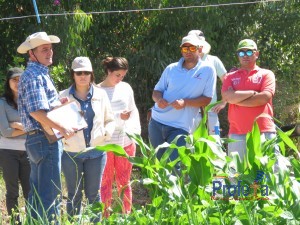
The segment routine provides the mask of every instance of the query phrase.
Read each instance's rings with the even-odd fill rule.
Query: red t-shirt
[[[255,69],[249,72],[243,69],[239,69],[230,73],[225,76],[222,87],[222,91],[225,91],[231,88],[234,90],[253,90],[259,92],[266,91],[270,92],[273,96],[275,92],[275,77],[272,71],[265,69],[260,68],[256,65]],[[265,113],[273,117],[272,97],[267,104],[260,106],[254,107],[250,107],[240,106],[233,104],[229,104],[228,116],[228,120],[230,124],[229,134],[245,134],[252,130],[253,125],[255,120],[260,114]],[[269,118],[263,117],[259,117],[257,121],[261,132],[275,132],[275,126],[273,121]]]

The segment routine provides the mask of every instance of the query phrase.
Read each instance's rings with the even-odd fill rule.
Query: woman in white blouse
[[[133,90],[129,84],[122,81],[128,71],[128,62],[125,58],[119,57],[108,57],[102,61],[102,63],[106,76],[105,80],[98,85],[101,89],[105,90],[111,103],[112,109],[115,116],[116,128],[109,143],[117,144],[123,147],[129,156],[135,156],[136,146],[135,144],[125,133],[140,134],[141,130],[140,124],[139,113],[135,103]],[[109,217],[109,209],[112,199],[112,186],[115,176],[119,196],[124,190],[123,205],[122,209],[123,213],[131,213],[132,197],[132,192],[130,184],[130,179],[132,168],[132,164],[125,158],[116,156],[112,152],[108,152],[107,157],[107,161],[102,180],[101,191],[101,196],[105,206],[104,216]]]

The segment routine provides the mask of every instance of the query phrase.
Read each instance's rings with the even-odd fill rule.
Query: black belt
[[[39,130],[33,130],[28,132],[27,131],[27,135],[32,135],[37,134],[43,132]]]

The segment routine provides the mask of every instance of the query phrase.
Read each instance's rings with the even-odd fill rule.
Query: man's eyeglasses
[[[186,47],[181,47],[181,52],[183,53],[187,53],[188,51],[192,52],[196,52],[198,48],[195,46],[184,46]]]
[[[84,76],[82,75],[87,76],[91,75],[91,72],[85,71],[76,71],[75,74],[77,76]]]
[[[247,56],[250,57],[254,54],[254,51],[249,49],[250,50],[242,51],[244,50],[239,50],[237,53],[238,56],[241,57]]]

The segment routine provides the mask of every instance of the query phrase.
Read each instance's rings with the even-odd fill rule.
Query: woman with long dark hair
[[[30,174],[30,164],[25,148],[25,133],[18,114],[17,97],[18,99],[18,87],[19,77],[24,71],[20,68],[15,67],[8,70],[6,82],[4,88],[4,93],[0,100],[0,141],[0,165],[3,169],[3,176],[6,187],[6,206],[9,215],[13,215],[13,211],[17,212],[18,208],[19,186],[19,180],[22,187],[24,197],[27,199],[30,188],[29,180]]]

